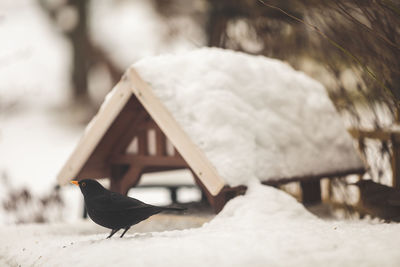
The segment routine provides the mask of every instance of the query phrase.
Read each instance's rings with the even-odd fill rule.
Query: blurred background
[[[369,1],[279,0],[264,1],[248,0],[231,1],[227,0],[96,0],[1,0],[0,8],[0,224],[76,220],[80,216],[82,207],[80,192],[72,187],[56,189],[56,175],[79,139],[86,125],[96,112],[104,97],[118,81],[126,68],[143,57],[195,49],[205,46],[219,47],[281,59],[323,83],[348,128],[396,132],[400,94],[400,3],[388,0]],[[370,167],[364,177],[386,185],[392,185],[393,144],[391,140],[380,138],[365,139],[356,134],[355,144]],[[349,191],[339,182],[329,182],[330,196],[344,202],[354,198],[355,191]],[[168,201],[168,192],[161,190],[155,200],[152,193],[141,197],[145,201]],[[198,200],[201,196],[197,190],[183,194],[185,201]]]

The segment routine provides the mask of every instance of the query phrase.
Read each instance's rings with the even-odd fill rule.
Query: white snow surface
[[[179,54],[146,58],[133,65],[143,79],[151,85],[155,93],[191,138],[196,145],[200,147],[228,184],[233,186],[246,183],[251,178],[264,180],[322,174],[360,168],[362,163],[355,151],[351,138],[345,129],[343,122],[329,98],[324,87],[318,82],[278,60],[214,48],[203,48],[198,50]]]
[[[118,236],[106,240],[107,232],[99,233],[99,228],[92,223],[52,225],[33,225],[11,226],[0,228],[0,233],[3,241],[0,245],[0,265],[43,266],[220,266],[342,266],[397,266],[400,261],[397,245],[400,238],[400,224],[373,224],[366,222],[345,222],[323,221],[307,212],[304,207],[293,198],[279,190],[261,185],[255,180],[249,183],[249,190],[245,196],[238,197],[228,202],[223,211],[212,220],[199,228],[172,230],[170,226],[164,226],[167,231],[162,231],[160,223],[156,224],[158,232],[141,232],[146,226],[144,222],[131,228],[122,240]],[[174,223],[176,228],[183,229]]]

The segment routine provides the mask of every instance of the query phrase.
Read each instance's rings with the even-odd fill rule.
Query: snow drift
[[[123,239],[118,238],[104,239],[108,234],[108,228],[101,234],[94,234],[95,225],[70,224],[58,225],[31,225],[6,227],[0,228],[0,234],[5,241],[0,244],[0,264],[36,266],[174,266],[325,266],[397,266],[400,261],[397,245],[400,235],[400,224],[372,224],[365,222],[329,222],[323,221],[308,213],[302,205],[285,193],[276,189],[260,185],[257,181],[251,181],[246,195],[231,200],[213,220],[199,228],[147,233],[134,233],[142,224],[135,225]]]

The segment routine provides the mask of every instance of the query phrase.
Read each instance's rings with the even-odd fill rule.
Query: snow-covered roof
[[[243,184],[253,178],[265,181],[273,179],[309,176],[362,169],[363,165],[353,146],[351,138],[347,132],[340,117],[328,96],[324,87],[318,82],[278,60],[214,48],[205,48],[181,54],[152,57],[139,61],[128,70],[125,77],[113,91],[97,116],[88,128],[77,150],[86,145],[85,137],[91,145],[86,154],[75,151],[70,160],[79,157],[68,175],[62,171],[59,176],[59,181],[64,182],[72,178],[79,170],[101,136],[108,128],[126,101],[115,101],[111,104],[110,99],[118,98],[117,90],[132,91],[192,168],[192,162],[197,164],[195,168],[206,177],[212,176],[218,181],[223,180],[225,184],[232,186]],[[104,114],[105,110],[115,110],[110,114]],[[208,173],[201,172],[204,167],[209,169]],[[222,188],[221,183],[217,181],[217,187]],[[105,122],[103,116],[109,118]],[[110,108],[113,105],[120,108]],[[192,157],[198,157],[193,162]]]

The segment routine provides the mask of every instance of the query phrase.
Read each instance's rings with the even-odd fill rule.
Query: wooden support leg
[[[213,210],[217,210],[215,197],[210,193],[201,181],[202,180],[198,179],[197,175],[192,171],[192,174],[194,178],[196,183],[200,188],[202,192],[207,200],[207,202],[215,209]]]
[[[215,213],[219,213],[223,208],[228,200],[227,200],[223,191],[222,191],[216,196],[211,196],[210,200],[209,200],[211,205],[213,208]]]
[[[178,187],[170,187],[169,186],[170,196],[172,203],[178,203],[177,197],[177,193]]]
[[[114,166],[112,169],[112,175],[110,183],[111,183],[110,188],[110,190],[116,192],[126,195],[131,187],[135,186],[139,181],[142,173],[142,169],[141,166],[133,166],[129,167],[121,165],[117,165],[119,166]]]
[[[392,136],[392,150],[393,150],[391,166],[392,164],[392,184],[394,188],[399,189],[400,189],[400,142],[398,141],[399,137],[395,136]]]
[[[245,186],[238,186],[233,188],[225,186],[218,195],[214,196],[212,195],[202,183],[200,179],[192,172],[196,182],[204,193],[209,203],[213,208],[215,212],[215,213],[219,213],[227,202],[231,199],[239,195],[241,195],[245,193],[247,189]]]
[[[316,204],[321,203],[321,193],[320,180],[313,180],[311,181],[301,181],[300,184],[302,191],[302,198],[303,204],[308,204],[306,205],[312,204]]]
[[[207,199],[206,193],[202,190],[200,190],[201,192],[201,202],[203,203],[207,203],[208,200]]]
[[[87,206],[83,205],[83,217],[85,220],[88,216],[87,212],[86,207]]]
[[[121,182],[121,194],[127,195],[126,194],[128,193],[129,189],[135,186],[136,186],[139,181],[142,174],[142,168],[139,166],[132,166],[124,176]]]
[[[129,168],[129,166],[127,165],[113,165],[111,168],[110,187],[110,189],[111,191],[120,193],[122,192],[121,183],[122,180]]]

